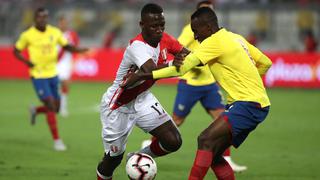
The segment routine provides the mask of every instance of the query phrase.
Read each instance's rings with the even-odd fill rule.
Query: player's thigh
[[[49,79],[49,85],[51,93],[55,100],[60,100],[60,95],[59,90],[60,82],[58,77],[56,76],[54,77]]]
[[[168,121],[172,121],[171,117],[165,110],[158,100],[150,93],[145,97],[144,101],[139,104],[137,104],[136,109],[137,113],[136,120],[137,118],[136,124],[137,126],[146,132],[149,132],[163,124]]]
[[[116,110],[111,111],[106,105],[102,104],[101,106],[101,110],[100,117],[102,124],[102,136],[104,148],[106,153],[110,152],[111,157],[112,156],[116,156],[121,154],[125,151],[126,147],[127,140],[132,130],[135,123],[134,114],[129,114],[121,112],[120,112]]]
[[[200,100],[201,96],[201,92],[200,92],[193,90],[194,88],[189,85],[185,84],[180,85],[179,83],[177,93],[174,105],[174,114],[175,114],[180,117],[185,117],[189,114],[191,110],[198,100]]]
[[[205,90],[202,94],[200,101],[203,107],[208,110],[224,109],[225,105],[224,103],[224,99],[221,91],[220,90],[220,89],[216,83],[214,83],[212,84],[207,86]]]
[[[31,78],[33,86],[37,95],[40,100],[44,100],[50,98],[48,97],[53,97],[50,85],[50,83],[49,79],[45,79]]]
[[[247,137],[251,131],[252,131],[262,122],[263,122],[267,115],[269,111],[269,107],[261,108],[258,103],[250,102],[237,101],[230,105],[228,105],[226,110],[222,115],[225,121],[229,123],[229,127],[231,128],[232,136],[232,145],[235,147],[239,147]]]

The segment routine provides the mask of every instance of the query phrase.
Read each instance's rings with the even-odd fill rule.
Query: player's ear
[[[144,25],[143,21],[140,21],[139,23],[141,30],[144,26]]]
[[[211,24],[207,23],[206,26],[206,30],[212,33],[213,33],[213,29],[212,31],[213,28]]]

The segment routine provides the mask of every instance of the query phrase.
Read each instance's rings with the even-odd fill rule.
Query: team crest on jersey
[[[50,42],[52,42],[54,38],[53,35],[50,35],[49,38]]]
[[[162,51],[161,49],[161,56],[164,61],[168,60],[167,59],[167,50],[165,47]]]

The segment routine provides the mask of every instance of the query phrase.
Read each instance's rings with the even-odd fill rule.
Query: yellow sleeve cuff
[[[159,79],[166,78],[170,77],[179,76],[179,73],[177,71],[175,66],[172,66],[164,68],[154,71],[152,71],[153,79]]]
[[[191,52],[185,59],[183,62],[183,64],[179,69],[179,70],[174,66],[167,67],[159,70],[153,71],[152,70],[153,79],[159,79],[171,77],[181,76],[183,75],[193,68],[202,63],[200,61],[195,55],[194,56]]]

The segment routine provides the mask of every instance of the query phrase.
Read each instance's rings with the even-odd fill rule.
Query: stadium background
[[[37,0],[0,0],[0,159],[0,179],[95,179],[95,167],[103,151],[100,135],[100,125],[98,108],[100,97],[114,77],[117,66],[121,59],[121,54],[129,39],[139,32],[140,8],[148,1],[134,0],[113,1],[109,0],[57,0],[53,1]],[[288,0],[216,0],[216,8],[221,25],[232,31],[239,33],[251,40],[271,58],[274,64],[265,78],[272,104],[270,115],[265,122],[248,140],[239,150],[233,150],[234,159],[241,164],[249,165],[248,171],[237,175],[237,179],[320,179],[318,171],[320,164],[320,144],[318,138],[320,134],[320,125],[318,112],[320,105],[320,58],[319,47],[313,52],[306,52],[304,35],[308,31],[312,31],[318,44],[320,35],[320,1],[302,0],[298,1]],[[71,27],[79,33],[82,45],[93,49],[88,53],[77,57],[74,68],[73,83],[70,96],[70,116],[66,118],[59,117],[59,127],[69,149],[62,153],[54,152],[51,148],[51,140],[43,117],[39,117],[39,123],[34,127],[29,126],[28,105],[38,103],[29,80],[26,67],[12,56],[12,46],[19,34],[33,22],[33,9],[40,6],[46,6],[50,11],[50,23],[55,25],[59,16],[64,14],[69,18]],[[211,120],[198,104],[181,130],[184,141],[183,147],[179,152],[157,160],[159,168],[157,179],[186,179],[194,156],[197,135]],[[166,22],[166,31],[177,37],[184,25],[188,22],[196,1],[186,0],[153,0],[164,7]],[[167,110],[171,113],[176,91],[173,80],[161,81],[170,85],[161,84],[151,88]],[[140,145],[141,140],[149,137],[136,128],[129,140],[128,151],[136,150]],[[115,174],[115,179],[125,179],[124,161]],[[208,172],[207,179],[213,179],[212,174]]]

